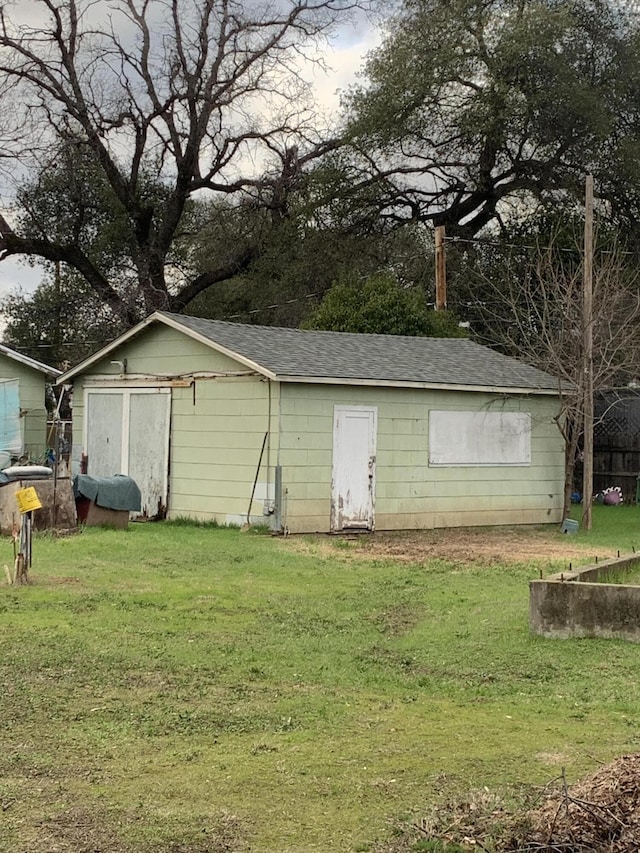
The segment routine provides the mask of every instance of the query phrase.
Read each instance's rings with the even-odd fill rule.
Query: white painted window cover
[[[435,466],[529,466],[531,462],[531,414],[522,412],[449,411],[432,410],[429,414],[429,464]]]

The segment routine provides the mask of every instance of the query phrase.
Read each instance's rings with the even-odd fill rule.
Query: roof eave
[[[122,334],[111,342],[83,360],[60,376],[56,384],[65,384],[78,375],[84,372],[88,367],[104,358],[124,343],[157,320],[159,316],[159,312],[155,312]]]
[[[48,376],[59,377],[63,371],[45,364],[12,349],[3,344],[0,344],[0,353],[11,359],[31,368]]]
[[[463,384],[436,382],[424,382],[405,380],[363,379],[359,378],[304,376],[276,374],[275,379],[280,382],[291,383],[332,384],[378,387],[418,388],[419,389],[493,393],[560,396],[562,390],[527,386],[512,386]]]
[[[229,357],[267,378],[274,379],[275,375],[263,366],[213,341],[161,312],[154,312],[142,321],[96,352],[63,374],[58,377],[57,384],[66,384],[75,377],[86,372],[94,364],[100,361],[153,323],[159,322],[176,330],[216,351]]]
[[[264,366],[218,343],[170,317],[158,312],[158,319],[167,325],[206,345],[210,348],[240,363],[263,376],[270,379],[275,379],[276,375]]]

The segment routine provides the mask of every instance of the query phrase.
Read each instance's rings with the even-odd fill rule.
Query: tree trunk
[[[563,519],[569,516],[571,506],[571,496],[574,490],[574,478],[576,458],[580,432],[576,419],[568,416],[564,431],[565,443],[565,474],[564,489],[563,512]]]

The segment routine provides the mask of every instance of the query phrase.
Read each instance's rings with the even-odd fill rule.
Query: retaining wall
[[[640,642],[640,586],[599,582],[597,580],[638,567],[640,563],[640,554],[629,557],[609,560],[530,582],[530,598],[529,615],[531,631],[542,636],[558,638],[583,637],[618,638]]]

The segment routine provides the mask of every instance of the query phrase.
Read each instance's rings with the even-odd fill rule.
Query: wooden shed
[[[59,382],[74,382],[74,448],[82,451],[85,470],[95,476],[129,475],[140,485],[146,516],[188,517],[227,524],[262,523],[286,532],[424,528],[451,526],[560,522],[563,509],[564,445],[554,420],[559,410],[558,383],[554,377],[467,340],[336,333],[243,325],[157,312],[63,375]]]
[[[47,423],[46,390],[47,383],[55,382],[62,372],[56,369],[0,344],[0,384],[13,383],[19,403],[19,440],[21,447],[12,454],[16,456],[25,456],[31,461],[45,461],[47,446]]]

